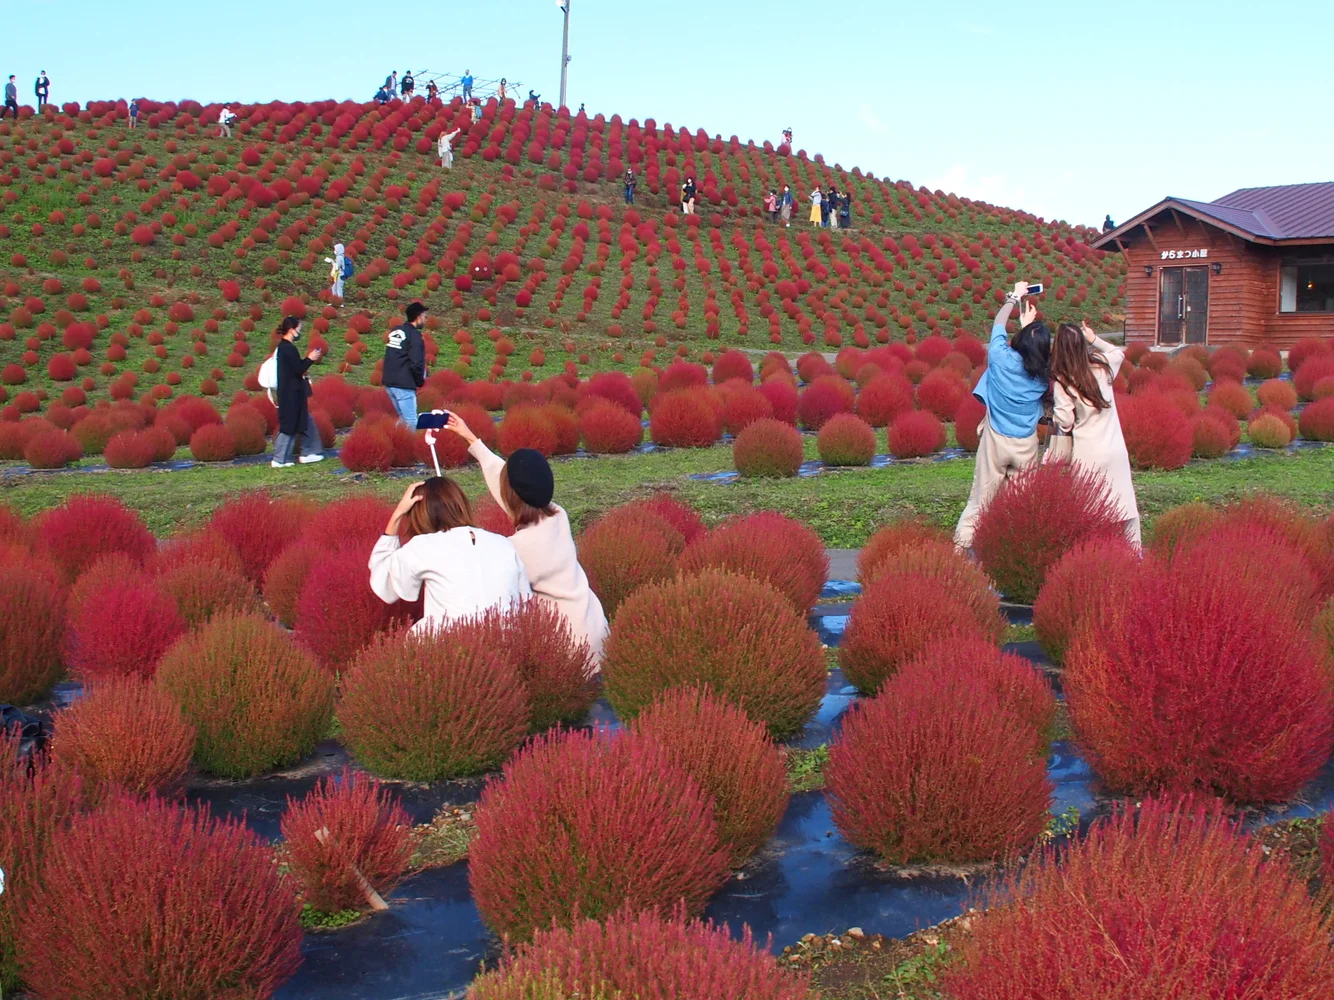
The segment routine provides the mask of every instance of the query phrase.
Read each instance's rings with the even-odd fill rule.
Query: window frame
[[[1281,257],[1278,262],[1278,313],[1282,316],[1320,315],[1327,316],[1334,315],[1334,305],[1324,309],[1300,309],[1298,303],[1301,285],[1300,274],[1302,268],[1313,267],[1325,267],[1334,270],[1334,252],[1319,255],[1295,256]],[[1292,272],[1292,306],[1289,310],[1285,308],[1285,278]],[[1334,285],[1334,273],[1330,282]]]

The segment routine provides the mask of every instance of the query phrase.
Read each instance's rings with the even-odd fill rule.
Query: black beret
[[[539,509],[547,507],[552,501],[554,490],[554,477],[547,459],[539,452],[533,449],[524,448],[515,450],[508,458],[506,467],[509,482],[516,495],[526,504]]]

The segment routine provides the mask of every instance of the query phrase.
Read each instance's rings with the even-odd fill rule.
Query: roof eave
[[[1097,249],[1104,249],[1107,244],[1115,243],[1133,234],[1134,230],[1165,210],[1172,209],[1251,242],[1270,244],[1277,243],[1274,239],[1251,232],[1201,210],[1174,197],[1168,197],[1102,236],[1091,245]]]

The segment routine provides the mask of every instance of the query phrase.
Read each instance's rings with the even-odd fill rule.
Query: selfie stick
[[[435,469],[436,476],[441,477],[442,473],[435,445],[436,435],[429,433],[426,436],[426,441],[430,449]]]

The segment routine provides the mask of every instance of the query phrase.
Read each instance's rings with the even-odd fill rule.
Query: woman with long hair
[[[1105,478],[1114,500],[1120,508],[1127,538],[1138,550],[1141,541],[1140,522],[1128,454],[1117,412],[1113,383],[1124,359],[1124,351],[1099,337],[1086,321],[1079,329],[1069,323],[1058,327],[1051,354],[1054,406],[1054,431],[1072,437],[1072,460],[1099,471]]]
[[[307,464],[323,461],[322,441],[310,415],[308,401],[313,391],[307,376],[308,369],[322,357],[322,350],[313,347],[303,358],[295,345],[301,334],[301,320],[294,316],[288,316],[281,321],[276,331],[279,340],[275,354],[277,377],[276,388],[279,432],[275,440],[274,455],[270,465],[275,468],[292,467],[297,436],[302,440],[299,462]]]
[[[420,631],[485,612],[490,608],[515,604],[533,593],[519,557],[510,540],[477,527],[470,502],[458,484],[442,476],[408,485],[369,558],[370,584],[375,594],[387,603],[418,600],[424,588],[424,616],[413,628]]]
[[[534,449],[517,449],[505,460],[491,452],[456,413],[449,413],[447,427],[469,444],[469,452],[478,462],[491,495],[512,520],[516,531],[511,540],[526,570],[534,595],[553,604],[569,622],[574,639],[587,641],[595,664],[600,663],[602,648],[608,629],[606,614],[579,562],[567,512],[554,502],[554,476],[546,459]]]
[[[1029,283],[1018,281],[995,318],[988,350],[988,365],[972,393],[987,409],[978,431],[979,441],[971,493],[955,532],[955,546],[962,551],[971,549],[977,518],[1005,480],[1039,459],[1037,428],[1050,387],[1050,335],[1045,325],[1038,321],[1036,307],[1023,301]],[[1021,330],[1010,340],[1005,327],[1016,305],[1020,306]]]

